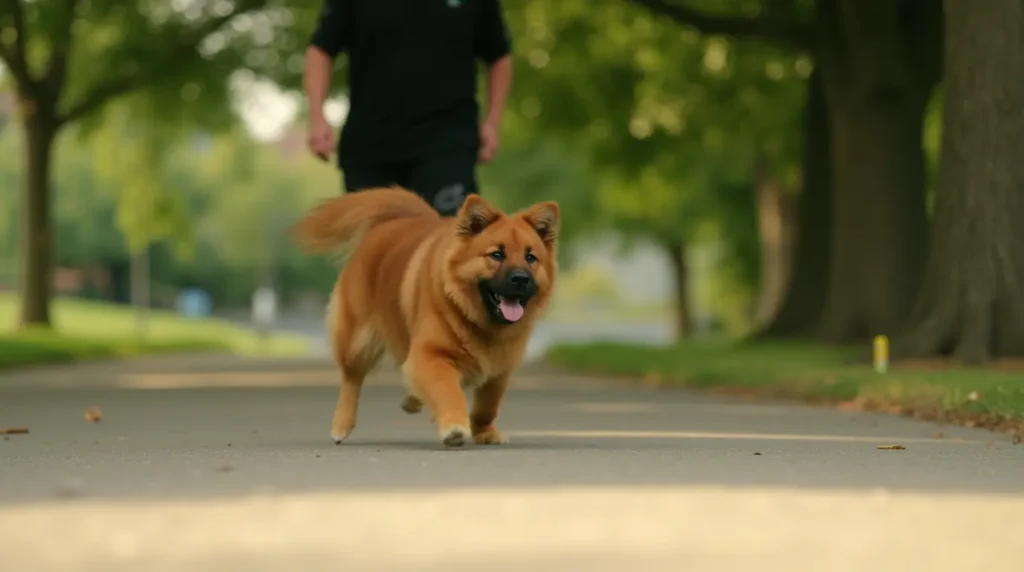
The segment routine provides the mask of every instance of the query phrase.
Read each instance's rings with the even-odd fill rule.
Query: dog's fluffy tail
[[[439,213],[417,194],[399,187],[362,190],[323,201],[293,227],[291,236],[310,253],[323,252],[349,247],[366,231],[385,222],[401,219],[430,217],[439,219]]]

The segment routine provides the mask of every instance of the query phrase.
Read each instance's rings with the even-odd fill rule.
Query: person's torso
[[[420,153],[426,148],[478,145],[477,121],[475,40],[477,3],[473,0],[352,0],[352,36],[348,51],[350,108],[338,154],[352,157],[403,158]]]

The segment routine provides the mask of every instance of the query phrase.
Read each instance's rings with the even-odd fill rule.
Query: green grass
[[[547,355],[548,363],[576,371],[643,378],[650,382],[831,403],[846,403],[864,408],[897,411],[929,418],[997,426],[1012,422],[1017,428],[1024,419],[1024,374],[1020,371],[950,367],[925,369],[895,366],[882,375],[857,359],[864,351],[790,343],[771,343],[691,342],[672,347],[654,347],[609,343],[556,346]]]
[[[99,358],[115,358],[152,354],[194,352],[223,352],[240,354],[297,355],[307,351],[307,341],[300,336],[274,335],[264,344],[253,334],[228,322],[215,319],[187,319],[171,312],[153,311],[149,314],[147,338],[140,340],[136,334],[135,314],[131,309],[123,306],[69,299],[57,299],[53,306],[53,330],[15,330],[18,302],[14,296],[0,293],[0,368],[43,363],[66,363]]]

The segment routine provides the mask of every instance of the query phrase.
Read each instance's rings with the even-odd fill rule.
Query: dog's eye
[[[525,254],[525,259],[528,264],[533,264],[537,262],[537,258],[534,254],[530,253]]]
[[[500,251],[496,251],[489,253],[489,257],[494,260],[500,262],[504,260],[505,256],[504,252]]]

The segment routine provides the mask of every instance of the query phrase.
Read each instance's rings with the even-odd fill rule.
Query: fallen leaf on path
[[[653,372],[647,372],[643,377],[643,381],[646,385],[651,386],[656,386],[660,385],[663,381],[663,377],[659,373]]]
[[[96,423],[102,421],[103,417],[102,413],[98,407],[91,407],[86,409],[84,413],[84,417],[86,421]]]
[[[944,433],[940,432],[937,432],[933,433],[932,437],[936,439],[943,439],[946,437]]]
[[[904,446],[900,445],[881,445],[877,447],[877,449],[882,450],[903,450],[907,449]]]
[[[14,428],[8,428],[0,429],[0,435],[28,434],[30,430],[26,427],[16,427]]]
[[[234,470],[234,467],[230,465],[223,465],[223,466],[213,469],[217,472],[230,472]]]

